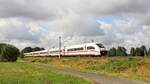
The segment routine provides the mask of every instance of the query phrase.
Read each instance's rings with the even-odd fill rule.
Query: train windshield
[[[101,48],[103,48],[105,47],[101,44],[95,44]]]

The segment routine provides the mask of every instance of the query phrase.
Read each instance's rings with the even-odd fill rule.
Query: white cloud
[[[26,25],[19,21],[16,20],[18,19],[0,19],[0,36],[4,38],[10,39],[14,39],[17,40],[17,39],[22,40],[33,40],[33,39],[37,40],[35,35],[31,32],[30,33],[30,28]]]
[[[66,16],[63,17],[50,22],[48,28],[49,26],[49,31],[60,32],[64,33],[64,35],[69,36],[69,35],[74,36],[72,35],[83,36],[92,36],[103,35],[104,33],[102,29],[99,29],[99,25],[101,24],[98,24],[94,18],[83,16],[78,15],[74,14],[71,13],[70,15]]]
[[[101,16],[114,15],[119,15],[130,14],[141,13],[139,14],[143,13],[147,13],[149,10],[149,5],[150,1],[146,0],[120,0],[122,1],[118,0],[93,0],[95,1],[89,0],[91,1],[87,0],[83,0],[81,1],[80,2],[78,7],[77,5],[77,8],[75,9],[77,9],[79,13],[94,15],[100,16],[103,15]]]
[[[128,18],[128,20],[120,19],[116,19],[114,22],[116,26],[117,30],[118,31],[123,34],[132,34],[138,32],[142,30],[141,26],[137,20],[138,19]]]
[[[100,25],[100,29],[102,29],[105,33],[106,34],[113,32],[112,31],[112,26],[114,25],[106,23],[102,21],[99,21]]]
[[[149,18],[150,9],[149,0],[92,0],[62,0],[64,1],[56,0],[37,0],[39,1],[31,0],[0,0],[0,40],[5,40],[6,42],[10,39],[12,43],[21,48],[27,46],[36,46],[36,45],[45,47],[49,48],[50,47],[57,46],[58,36],[62,35],[63,41],[67,40],[65,44],[74,44],[78,43],[89,42],[93,40],[101,42],[107,46],[113,46],[122,45],[127,47],[130,46],[138,46],[139,44],[150,45],[148,44],[150,34],[149,27],[150,23]],[[113,21],[109,23],[102,21],[100,24],[96,22],[97,19],[106,16],[116,16]],[[124,16],[129,17],[124,19],[117,18]]]
[[[21,47],[22,45],[26,46],[30,44],[30,45],[34,45],[39,43],[40,42],[40,38],[41,38],[44,36],[41,34],[45,32],[41,32],[40,27],[41,26],[35,27],[36,25],[31,22],[27,23],[23,22],[16,18],[14,20],[14,18],[12,19],[0,19],[0,41],[3,42],[7,42],[12,43],[16,45],[18,46],[16,47],[23,48]]]

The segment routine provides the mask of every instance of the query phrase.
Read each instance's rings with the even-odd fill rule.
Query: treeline
[[[108,52],[108,56],[112,57],[113,56],[150,56],[150,47],[149,49],[145,49],[147,48],[143,45],[144,46],[133,48],[134,47],[131,48],[129,53],[127,53],[127,49],[124,47],[118,46],[118,48],[114,48],[114,47],[109,50]]]
[[[24,47],[26,48],[22,49],[21,53],[25,53],[37,51],[44,50],[46,49],[38,47],[31,48],[33,47]]]

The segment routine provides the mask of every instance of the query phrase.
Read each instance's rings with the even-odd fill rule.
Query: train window
[[[83,50],[82,46],[81,48],[76,48],[66,50],[68,51],[74,51]]]
[[[83,48],[77,48],[77,50],[83,50]]]
[[[95,44],[101,48],[103,48],[105,47],[101,44]]]
[[[81,48],[76,48],[76,50],[83,50],[82,46]]]
[[[69,51],[71,51],[71,49],[66,50]]]
[[[92,46],[89,46],[88,45],[87,50],[89,50],[96,49]]]
[[[74,51],[76,49],[69,49],[66,51]]]

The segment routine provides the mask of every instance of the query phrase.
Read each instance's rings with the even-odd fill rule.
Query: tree
[[[145,57],[148,53],[146,47],[147,46],[142,45],[141,48],[143,50],[144,54]]]
[[[21,53],[25,53],[32,52],[34,50],[30,47],[25,47],[21,52]]]
[[[44,48],[37,47],[31,48],[33,47],[24,47],[26,48],[22,49],[21,53],[27,53],[36,51],[45,50]]]
[[[108,52],[108,56],[116,56],[116,48],[112,47],[114,48],[111,48]]]
[[[132,56],[135,56],[136,53],[135,48],[132,47],[130,51],[130,55]]]
[[[127,56],[126,49],[124,47],[120,47],[120,45],[117,49],[116,54],[118,56]]]
[[[147,56],[150,56],[150,47],[149,50],[147,52]]]
[[[144,52],[143,48],[136,48],[136,54],[134,55],[139,56],[144,56]]]
[[[36,47],[32,49],[34,50],[32,51],[37,51],[44,50],[44,48]]]
[[[12,45],[6,44],[0,44],[0,61],[12,61],[12,62],[17,60],[17,58],[19,55],[20,54],[19,49]]]

